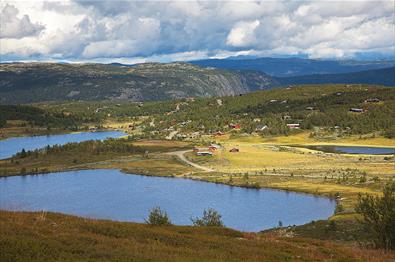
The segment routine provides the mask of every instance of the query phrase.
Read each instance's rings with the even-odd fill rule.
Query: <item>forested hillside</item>
[[[57,113],[68,112],[74,115],[82,115],[86,118],[97,118],[102,120],[115,118],[122,121],[144,117],[138,127],[144,131],[145,135],[155,137],[163,137],[172,132],[176,132],[178,137],[182,138],[196,132],[203,134],[213,134],[219,131],[224,132],[231,132],[271,134],[288,134],[299,130],[289,128],[286,124],[298,124],[300,129],[313,131],[317,128],[345,135],[350,134],[364,134],[374,132],[381,132],[387,136],[394,136],[395,128],[395,89],[390,87],[383,87],[364,85],[312,85],[255,92],[239,96],[232,96],[217,98],[184,99],[173,101],[138,103],[126,103],[115,104],[108,102],[76,102],[57,105],[50,104],[45,106],[46,110]],[[241,128],[232,128],[230,124],[238,124]]]
[[[84,119],[79,116],[73,115],[69,115],[61,113],[52,113],[44,110],[37,107],[21,105],[0,105],[0,128],[6,126],[7,120],[21,120],[25,122],[25,125],[37,126],[41,126],[49,128],[53,127],[70,128],[75,127],[82,123],[83,121],[87,121],[88,119]],[[89,119],[91,121],[94,119]]]

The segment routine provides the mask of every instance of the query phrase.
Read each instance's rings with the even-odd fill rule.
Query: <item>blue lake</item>
[[[3,140],[0,140],[0,159],[8,158],[19,152],[23,149],[28,150],[33,150],[43,148],[49,145],[53,145],[57,144],[61,145],[72,142],[80,142],[90,140],[103,140],[109,138],[115,138],[127,135],[123,132],[119,131],[103,131],[101,132],[85,132],[65,134],[55,135],[42,136],[20,137],[11,138]]]
[[[284,226],[305,224],[313,220],[325,219],[333,214],[336,202],[327,198],[305,194],[266,189],[250,189],[178,178],[153,177],[125,174],[117,170],[106,170],[100,169],[63,172],[41,175],[0,178],[0,209],[32,211],[45,210],[87,217],[123,221],[145,222],[151,208],[159,206],[166,211],[174,224],[183,225],[191,225],[190,218],[202,215],[204,209],[213,208],[218,211],[222,216],[225,226],[245,231],[257,231],[277,226],[280,220]]]
[[[306,148],[317,150],[325,152],[335,153],[358,154],[365,154],[382,155],[395,154],[395,148],[387,147],[376,147],[356,146],[306,146]]]

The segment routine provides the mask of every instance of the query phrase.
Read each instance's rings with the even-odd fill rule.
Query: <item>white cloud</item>
[[[20,19],[18,16],[19,10],[11,5],[7,4],[2,10],[0,14],[0,38],[17,38],[15,39],[36,35],[41,32],[44,28],[44,26],[37,24],[32,23],[28,15],[23,15]]]
[[[388,55],[395,47],[393,0],[373,1],[357,0],[343,2],[325,1],[208,1],[112,1],[100,0],[96,1],[70,0],[43,2],[39,0],[33,2],[17,1],[9,2],[5,1],[0,2],[0,9],[5,15],[1,15],[1,36],[6,38],[0,39],[0,53],[2,57],[19,60],[34,59],[100,60],[110,59],[143,60],[165,60],[169,59],[182,60],[199,57],[224,57],[237,54],[277,55],[292,54],[308,55],[315,58],[326,57],[351,57],[355,54],[366,52],[382,52]]]
[[[256,40],[255,31],[260,24],[260,20],[254,20],[256,21],[246,22],[240,22],[235,25],[230,32],[227,38],[227,44],[236,47],[245,47],[250,46],[256,43]]]

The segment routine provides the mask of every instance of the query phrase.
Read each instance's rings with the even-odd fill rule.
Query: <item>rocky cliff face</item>
[[[209,68],[203,68],[186,63],[171,63],[167,64],[149,63],[132,66],[93,64],[67,64],[45,63],[12,63],[10,64],[0,64],[0,104],[6,104],[25,103],[45,101],[76,100],[126,100],[135,101],[162,100],[189,97],[193,96],[200,97],[235,95],[252,91],[270,88],[276,84],[272,78],[260,72],[253,72],[231,71]]]

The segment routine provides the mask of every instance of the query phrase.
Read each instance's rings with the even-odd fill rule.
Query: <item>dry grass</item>
[[[352,246],[310,239],[278,237],[270,234],[245,234],[234,230],[218,228],[200,228],[180,226],[156,227],[133,223],[125,223],[86,219],[52,213],[48,213],[44,216],[40,213],[28,213],[0,211],[0,261],[93,261],[280,261],[394,261],[395,253],[388,253],[378,250],[367,250]]]
[[[335,170],[346,169],[356,170],[361,174],[366,173],[371,176],[390,177],[395,175],[394,162],[385,160],[383,156],[352,155],[334,154],[318,152],[306,149],[296,149],[275,145],[258,144],[247,142],[235,142],[232,141],[223,143],[226,149],[217,152],[212,162],[207,163],[210,167],[220,172],[228,172],[235,173],[251,171],[262,171],[271,172],[274,168],[277,172],[298,175],[331,176]],[[240,149],[240,153],[230,153],[229,148],[236,147]]]
[[[342,197],[341,204],[351,211],[359,193],[379,194],[382,184],[386,181],[395,177],[395,165],[393,160],[385,160],[383,156],[340,154],[325,153],[308,149],[288,147],[289,145],[298,144],[302,145],[311,144],[325,144],[321,141],[317,141],[309,137],[307,133],[301,133],[296,135],[285,137],[262,138],[257,136],[249,136],[232,139],[226,136],[222,136],[217,139],[225,148],[216,152],[213,157],[198,157],[190,153],[187,157],[193,161],[216,170],[219,173],[205,174],[195,174],[191,177],[210,181],[243,186],[265,187],[330,196],[338,195]],[[394,140],[382,138],[375,138],[360,140],[356,138],[349,138],[331,142],[330,144],[343,145],[365,145],[386,146],[394,144]],[[240,148],[240,152],[230,154],[229,149],[234,147]],[[244,177],[247,172],[250,175],[247,182]],[[231,183],[229,174],[233,174]],[[366,176],[366,182],[360,181]]]

